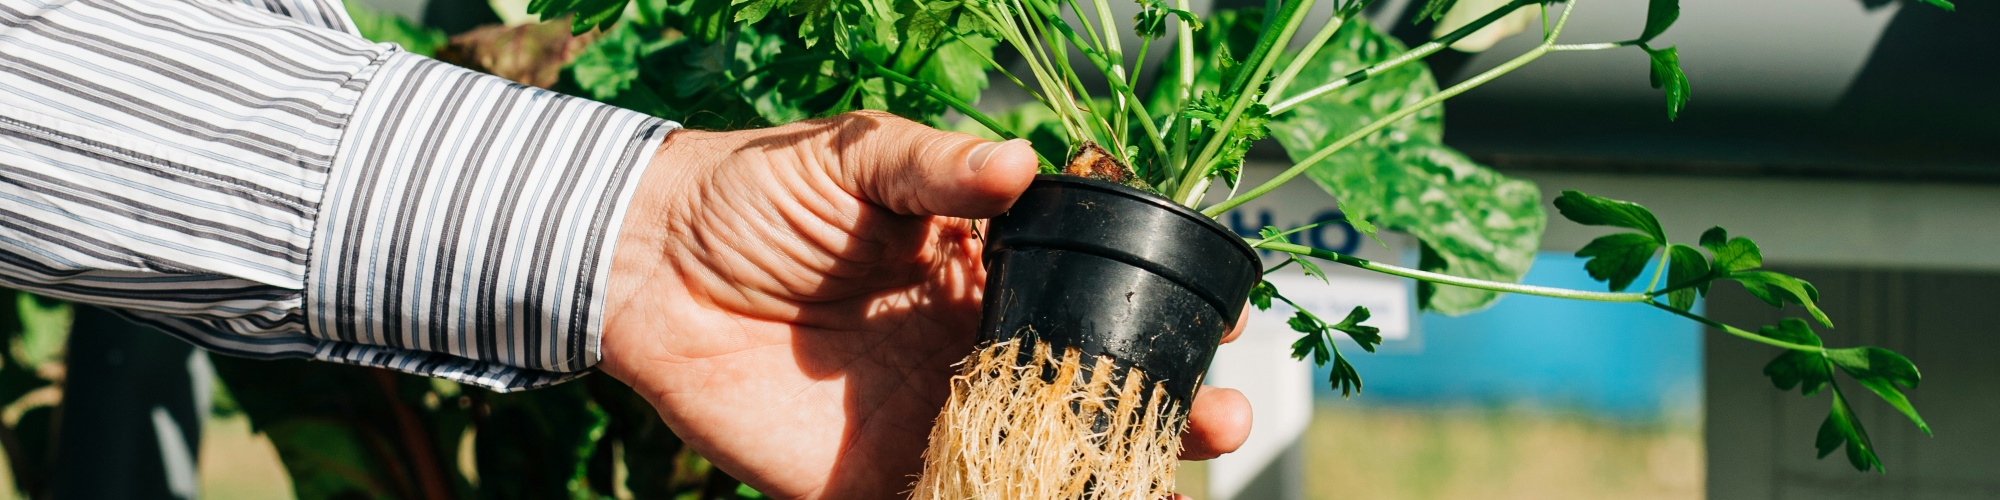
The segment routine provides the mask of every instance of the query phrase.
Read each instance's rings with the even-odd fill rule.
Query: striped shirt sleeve
[[[120,309],[130,317],[218,352],[265,358],[305,358],[389,368],[505,390],[535,387],[573,378],[596,363],[612,248],[631,192],[661,138],[677,125],[640,114],[519,85],[365,41],[345,30],[347,17],[318,0],[0,0],[0,285]]]
[[[338,0],[236,0],[240,3],[249,7],[292,19],[303,24],[357,34],[355,25],[346,11],[344,4]]]

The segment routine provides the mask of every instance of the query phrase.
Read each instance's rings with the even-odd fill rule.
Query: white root
[[[967,358],[952,381],[952,395],[932,429],[923,472],[910,495],[913,500],[1030,499],[1154,500],[1171,497],[1184,422],[1177,404],[1168,401],[1162,386],[1145,387],[1145,375],[1134,367],[1118,378],[1110,358],[1096,358],[1087,372],[1080,351],[1070,348],[1058,358],[1045,343],[1034,343],[1032,363],[1020,365],[1022,341],[1006,341],[988,345]],[[1043,373],[1054,372],[1052,380],[1044,380]]]

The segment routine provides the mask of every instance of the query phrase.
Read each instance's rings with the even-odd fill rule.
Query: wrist
[[[636,360],[652,356],[659,346],[647,338],[659,335],[658,329],[671,325],[661,301],[673,298],[667,283],[674,274],[668,248],[676,233],[676,219],[687,214],[691,196],[716,156],[713,140],[718,133],[682,129],[668,133],[648,162],[626,207],[626,215],[618,230],[608,282],[608,291],[600,340],[600,370],[637,388]]]

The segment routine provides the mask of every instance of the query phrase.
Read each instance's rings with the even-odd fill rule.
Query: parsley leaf
[[[1922,378],[1916,367],[1906,357],[1889,350],[1877,347],[1858,347],[1825,350],[1825,358],[1902,413],[1927,435],[1931,434],[1930,429],[1898,386],[1914,389]]]
[[[1297,264],[1306,275],[1318,278],[1323,282],[1330,282],[1328,277],[1321,267],[1315,263],[1296,254],[1286,254],[1288,261],[1277,267],[1282,267],[1286,265]],[[1286,242],[1290,242],[1288,235],[1275,227],[1267,226],[1259,231],[1260,236],[1266,240]]]
[[[1269,135],[1268,123],[1272,120],[1267,107],[1262,104],[1253,104],[1247,107],[1228,131],[1213,131],[1228,139],[1219,150],[1211,168],[1223,176],[1227,185],[1233,187],[1240,176],[1240,169],[1244,159],[1253,143]],[[1204,92],[1201,97],[1191,102],[1181,114],[1186,117],[1202,121],[1204,126],[1212,127],[1225,119],[1234,96],[1215,92]]]
[[[1723,277],[1740,282],[1751,295],[1775,307],[1782,307],[1787,302],[1803,305],[1812,316],[1822,324],[1829,327],[1833,326],[1829,318],[1816,304],[1819,299],[1818,290],[1806,281],[1777,272],[1757,270],[1728,273]]]
[[[1250,291],[1249,302],[1259,310],[1269,310],[1272,304],[1272,299],[1277,293],[1275,286],[1268,281],[1261,281]]]
[[[357,2],[343,2],[343,6],[352,20],[356,30],[364,37],[372,41],[396,43],[411,53],[426,56],[432,56],[436,49],[446,44],[447,36],[443,31],[418,24],[395,14],[375,11]]]
[[[1711,271],[1708,260],[1696,248],[1682,244],[1672,244],[1669,250],[1671,260],[1668,277],[1668,287],[1683,287],[1668,293],[1669,304],[1676,309],[1689,310],[1697,298],[1707,293],[1712,280]]]
[[[1741,237],[1730,238],[1723,227],[1714,227],[1704,232],[1699,243],[1714,254],[1714,268],[1720,272],[1733,272],[1759,268],[1763,264],[1759,247],[1749,239]]]
[[[1433,21],[1441,20],[1451,9],[1455,5],[1457,0],[1428,0],[1422,9],[1414,19],[1413,17],[1413,22],[1421,22],[1427,19]]]
[[[1331,354],[1336,348],[1328,343],[1324,337],[1325,325],[1309,312],[1301,310],[1287,320],[1287,324],[1295,331],[1306,335],[1292,344],[1293,358],[1298,359],[1306,359],[1309,355],[1316,365],[1325,365],[1330,358]]]
[[[1863,428],[1833,376],[1835,367],[1847,374],[1907,417],[1926,434],[1932,432],[1900,388],[1915,388],[1922,377],[1914,364],[1899,354],[1877,347],[1827,349],[1805,321],[1789,317],[1778,324],[1760,329],[1759,335],[1773,339],[1813,347],[1809,350],[1786,350],[1765,366],[1764,372],[1781,391],[1797,387],[1803,395],[1810,396],[1825,388],[1832,388],[1832,409],[1819,430],[1816,445],[1821,459],[1845,444],[1850,463],[1859,470],[1882,469],[1881,465]]]
[[[1628,287],[1647,267],[1653,255],[1660,247],[1660,243],[1648,235],[1636,233],[1617,233],[1596,238],[1574,254],[1578,257],[1590,257],[1584,266],[1594,280],[1607,281],[1610,291],[1621,291]]]
[[[1333,365],[1330,371],[1329,378],[1330,385],[1341,392],[1343,399],[1362,392],[1362,380],[1354,366],[1343,356],[1336,351]]]
[[[1831,382],[1831,373],[1822,357],[1816,353],[1803,351],[1787,350],[1775,358],[1765,366],[1764,373],[1779,390],[1789,390],[1797,386],[1803,396],[1811,396]]]
[[[1290,259],[1300,265],[1303,272],[1310,277],[1315,277],[1326,283],[1330,283],[1329,279],[1325,272],[1316,264],[1310,261],[1293,254]]]
[[[1666,31],[1674,24],[1680,13],[1679,0],[1649,0],[1647,15],[1644,29],[1638,40],[1642,42],[1650,41]]]
[[[993,29],[972,11],[977,7],[967,0],[894,0],[894,8],[901,17],[894,24],[900,45],[915,48],[929,47],[928,50],[906,49],[891,52],[900,56],[884,62],[885,66],[930,84],[935,89],[967,103],[976,103],[992,78],[987,73],[987,60],[997,42],[986,34]],[[895,86],[885,103],[887,110],[905,116],[942,116],[948,108],[945,104],[914,88]]]
[[[1637,233],[1617,233],[1597,238],[1575,253],[1579,257],[1591,257],[1586,263],[1586,269],[1594,279],[1607,282],[1610,291],[1624,290],[1645,270],[1655,252],[1669,243],[1660,224],[1650,211],[1635,203],[1590,195],[1576,191],[1564,191],[1553,203],[1564,217],[1580,224],[1619,227],[1637,230]]]
[[[1177,17],[1191,26],[1193,30],[1199,31],[1204,27],[1197,15],[1192,12],[1171,7],[1164,0],[1140,0],[1141,11],[1134,17],[1134,25],[1136,33],[1143,37],[1152,38],[1157,38],[1165,34],[1170,18]]]
[[[1331,328],[1345,333],[1365,350],[1372,353],[1382,341],[1379,328],[1360,324],[1370,318],[1371,314],[1364,306],[1356,306],[1350,312],[1347,317],[1338,323],[1331,326]]]
[[[1730,237],[1724,228],[1714,227],[1704,232],[1700,239],[1701,246],[1708,249],[1713,256],[1709,269],[1712,279],[1727,279],[1736,281],[1743,285],[1750,294],[1775,307],[1783,307],[1785,303],[1801,304],[1820,323],[1829,327],[1833,326],[1829,318],[1818,306],[1819,294],[1814,286],[1803,280],[1773,271],[1758,270],[1763,263],[1760,249],[1754,241],[1743,237]],[[1684,282],[1678,276],[1669,280],[1675,286]],[[1706,294],[1709,284],[1704,282],[1700,287],[1700,293]],[[1676,256],[1677,267],[1680,257]]]
[[[1644,207],[1634,203],[1595,196],[1572,190],[1565,190],[1553,203],[1564,217],[1580,224],[1621,227],[1637,230],[1650,237],[1656,244],[1665,244],[1667,240],[1661,225],[1653,214]]]
[[[1759,333],[1766,337],[1790,343],[1814,346],[1823,346],[1822,340],[1811,329],[1809,325],[1802,320],[1794,318],[1787,318],[1780,321],[1779,325],[1771,326],[1766,326],[1760,329]]]
[[[761,21],[773,11],[779,8],[789,6],[792,2],[788,0],[738,0],[733,3],[739,8],[733,18],[736,22],[753,23]]]
[[[1347,334],[1365,349],[1372,352],[1381,339],[1377,328],[1359,324],[1370,316],[1365,307],[1356,307],[1338,324],[1330,325],[1309,312],[1301,309],[1286,323],[1295,331],[1306,334],[1292,344],[1292,357],[1301,360],[1310,357],[1317,366],[1328,366],[1331,361],[1329,382],[1332,387],[1340,391],[1343,397],[1349,397],[1362,391],[1362,382],[1356,370],[1331,342],[1330,330],[1337,330]]]
[[[642,55],[640,38],[629,26],[612,29],[605,37],[590,45],[571,65],[570,69],[575,82],[597,100],[610,100],[626,90],[640,78],[638,63]]]
[[[629,0],[531,0],[525,10],[531,14],[539,14],[541,21],[549,21],[565,15],[573,15],[571,22],[572,34],[581,34],[601,26],[607,26],[615,22],[622,14]]]
[[[1802,395],[1811,396],[1833,380],[1831,371],[1820,352],[1791,350],[1786,350],[1766,365],[1763,372],[1779,390],[1789,390],[1798,386]],[[1822,345],[1818,336],[1812,332],[1806,322],[1793,318],[1787,318],[1775,326],[1766,326],[1758,332],[1766,337],[1796,344],[1815,346]]]
[[[1827,418],[1822,424],[1818,432],[1815,445],[1822,459],[1845,444],[1849,461],[1857,470],[1866,471],[1871,469],[1882,470],[1882,466],[1863,427],[1836,386],[1832,399],[1832,407]]]
[[[1680,66],[1676,47],[1671,46],[1663,49],[1655,49],[1641,45],[1641,47],[1647,54],[1651,63],[1650,82],[1653,88],[1664,89],[1670,122],[1677,119],[1678,114],[1689,99],[1689,81]]]
[[[579,0],[574,7],[574,14],[571,25],[572,34],[581,34],[603,26],[609,26],[615,23],[622,15],[628,2],[627,0]]]

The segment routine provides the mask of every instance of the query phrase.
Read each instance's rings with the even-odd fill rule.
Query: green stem
[[[1278,22],[1278,18],[1270,17],[1269,13],[1278,12],[1282,6],[1281,0],[1265,0],[1263,11],[1267,16],[1262,21],[1258,29],[1260,33],[1269,31],[1273,26],[1273,22]]]
[[[1547,3],[1538,3],[1538,8],[1540,12],[1539,16],[1539,22],[1542,28],[1543,37],[1546,37],[1550,30],[1549,20],[1547,7]]]
[[[1109,63],[1108,68],[1099,68],[1106,71],[1107,79],[1122,85],[1126,76],[1123,64],[1125,62],[1120,35],[1106,0],[1091,0],[1096,8],[1098,20],[1102,27],[1103,37],[1103,45],[1100,49]],[[1116,131],[1121,133],[1127,130],[1125,109],[1130,98],[1131,92],[1123,92],[1114,96],[1121,111],[1118,115]]]
[[[1291,258],[1273,267],[1266,269],[1261,273],[1264,275],[1268,275],[1279,270],[1281,270],[1294,262]]]
[[[864,82],[863,79],[856,78],[848,87],[837,102],[842,112],[858,110],[863,108],[863,104],[855,102],[858,94]]]
[[[1441,274],[1377,263],[1355,257],[1296,244],[1244,239],[1257,248],[1309,256],[1371,271],[1434,283],[1499,292],[1601,302],[1632,303],[1644,303],[1654,307],[1745,339],[1779,348],[1812,352],[1822,351],[1822,347],[1785,342],[1727,325],[1714,320],[1655,301],[1648,294],[1632,293],[1597,292],[1481,280]]]
[[[1416,103],[1393,112],[1341,138],[1321,149],[1269,180],[1248,191],[1202,210],[1203,215],[1214,217],[1253,199],[1264,195],[1304,173],[1307,169],[1337,152],[1386,127],[1421,110],[1484,84],[1513,71],[1543,56],[1561,32],[1576,4],[1576,0],[1571,0],[1549,36],[1541,44],[1521,55],[1485,72],[1429,96]]]
[[[1275,32],[1266,32],[1246,60],[1257,62],[1251,72],[1238,74],[1225,90],[1234,93],[1233,104],[1221,122],[1212,127],[1213,131],[1176,186],[1174,200],[1186,206],[1194,206],[1199,202],[1206,184],[1204,180],[1212,173],[1208,167],[1224,143],[1232,139],[1230,132],[1256,98],[1255,91],[1276,64],[1277,56],[1290,41],[1316,0],[1293,0],[1282,4],[1278,19],[1283,26]]]
[[[1104,27],[1101,31],[1093,27],[1090,16],[1086,14],[1082,3],[1077,1],[1066,1],[1047,7],[1047,23],[1060,29],[1082,53],[1111,51],[1118,43],[1116,39],[1117,33],[1108,22],[1103,23]],[[1101,126],[1097,140],[1116,157],[1123,158],[1127,164],[1133,163],[1131,158],[1124,158],[1126,136],[1123,132],[1127,130],[1124,97],[1114,92],[1112,98],[1115,109],[1106,114],[1097,109],[1097,103],[1090,99],[1084,101],[1089,104],[1089,114],[1093,115]],[[1088,36],[1085,40],[1076,37],[1070,23],[1061,18],[1060,10],[1063,3],[1068,3]],[[1064,74],[1081,93],[1084,87],[1078,75],[1074,71]],[[1122,72],[1115,76],[1110,76],[1111,68],[1106,68],[1101,64],[1096,64],[1100,70],[1107,74],[1107,78],[1122,79]],[[1091,0],[1104,10],[1103,0]],[[1107,20],[1100,15],[1100,20]]]
[[[1107,77],[1107,81],[1115,94],[1127,104],[1127,109],[1140,124],[1151,145],[1158,152],[1163,153],[1168,149],[1149,112],[1140,101],[1130,86],[1126,85],[1118,66],[1111,63],[1103,54],[1078,44],[1080,38],[1075,32],[1063,24],[1056,24],[1057,30],[1078,46],[1083,55]],[[1124,153],[1114,150],[1115,155]]]
[[[1279,101],[1270,107],[1270,114],[1276,116],[1314,98],[1366,80],[1378,74],[1394,69],[1410,62],[1422,59],[1491,24],[1520,8],[1530,4],[1538,4],[1538,0],[1516,0],[1491,12],[1469,24],[1444,36],[1419,46],[1392,58],[1352,73],[1339,79],[1308,90],[1296,96]]]
[[[1812,352],[1822,351],[1820,347],[1781,341],[1718,322],[1702,316],[1651,300],[1648,294],[1596,292],[1478,280],[1428,272],[1375,263],[1362,259],[1288,243],[1267,243],[1257,247],[1310,256],[1382,273],[1437,283],[1500,292],[1602,302],[1644,303],[1744,339],[1780,348]]]
[[[1425,98],[1414,104],[1391,113],[1317,151],[1271,179],[1244,193],[1202,210],[1203,215],[1214,217],[1271,191],[1301,174],[1307,169],[1337,152],[1401,119],[1508,73],[1545,54],[1545,46],[1536,48],[1514,59],[1465,81]]]
[[[1176,41],[1177,51],[1182,60],[1179,66],[1180,72],[1178,80],[1182,89],[1192,89],[1197,71],[1194,65],[1194,28],[1190,21],[1174,14],[1171,18],[1176,25],[1178,30]],[[1183,11],[1191,10],[1190,0],[1176,0],[1176,8]]]
[[[991,68],[995,69],[1006,78],[1045,106],[1052,106],[1052,104],[1042,93],[1031,87],[983,51],[979,50],[970,50]],[[963,37],[958,38],[963,41]]]
[[[911,73],[921,73],[927,65],[946,44],[937,44],[920,56],[916,62],[909,66]],[[944,26],[956,26],[959,22],[959,17],[964,14],[962,10],[954,10],[949,19],[944,20]],[[951,42],[963,42],[963,36],[954,29],[948,29]],[[901,62],[901,53],[909,44],[901,44],[897,49],[898,55],[888,60],[893,64]],[[998,67],[998,65],[990,65],[989,67]],[[976,53],[982,51],[972,50]]]
[[[1823,347],[1791,343],[1775,339],[1718,322],[1712,319],[1656,302],[1646,302],[1656,308],[1684,317],[1744,339],[1772,346],[1786,349],[1813,352],[1823,351]]]
[[[1046,48],[1044,58],[1052,63],[1054,75],[1061,78],[1060,83],[1068,96],[1071,116],[1088,135],[1078,137],[1094,139],[1101,143],[1107,141],[1108,125],[1093,127],[1092,119],[1102,123],[1101,117],[1090,108],[1093,98],[1080,79],[1079,74],[1071,64],[1068,47],[1061,38],[1056,37],[1059,32],[1072,38],[1072,43],[1084,50],[1088,50],[1087,42],[1074,41],[1075,35],[1061,18],[1057,11],[1027,13],[1032,16],[1037,16],[1035,27]],[[1050,8],[1038,0],[1025,0],[1033,8]]]
[[[1314,36],[1301,51],[1272,82],[1261,98],[1261,103],[1268,107],[1276,104],[1277,97],[1283,93],[1306,65],[1345,23],[1348,20],[1337,13]]]
[[[1659,297],[1673,292],[1698,286],[1713,281],[1714,277],[1710,276],[1700,276],[1681,283],[1670,283],[1667,287],[1654,291],[1646,292],[1649,297]]]
[[[1136,69],[1131,73],[1127,82],[1128,87],[1136,88],[1139,75],[1145,67],[1145,63],[1148,55],[1153,38],[1145,38],[1141,40],[1141,49],[1136,57],[1135,63],[1132,67]]]
[[[1179,93],[1182,97],[1183,103],[1192,97],[1196,72],[1193,45],[1193,27],[1188,21],[1177,16],[1171,16],[1178,29],[1176,44],[1176,52],[1179,62],[1177,80]],[[1175,113],[1173,123],[1169,126],[1173,134],[1173,143],[1163,183],[1177,179],[1182,172],[1175,169],[1190,168],[1185,163],[1188,154],[1189,132],[1190,123],[1183,113]],[[1177,0],[1176,7],[1184,11],[1189,9],[1189,0]]]
[[[1274,295],[1273,297],[1292,307],[1296,311],[1305,315],[1314,321],[1324,324],[1325,320],[1321,318],[1303,306],[1282,295]],[[1330,347],[1334,340],[1331,336],[1331,332],[1323,330],[1321,332],[1325,338]]]
[[[1287,236],[1325,225],[1338,222],[1342,223],[1347,222],[1345,218],[1320,221],[1277,233],[1252,242],[1251,243],[1253,247],[1272,241],[1285,241]]]
[[[1626,303],[1649,302],[1651,298],[1645,294],[1637,293],[1599,292],[1501,282],[1455,276],[1377,263],[1368,260],[1302,245],[1273,241],[1260,243],[1256,240],[1245,238],[1246,243],[1254,243],[1253,247],[1313,257],[1375,272],[1446,285],[1500,292],[1602,302],[1621,302]]]
[[[987,16],[989,24],[997,27],[1002,36],[1021,53],[1047,99],[1048,107],[1057,115],[1066,135],[1071,138],[1082,138],[1087,136],[1082,119],[1075,116],[1079,111],[1074,102],[1074,96],[1063,86],[1066,82],[1053,74],[1057,69],[1048,54],[1048,46],[1039,35],[1040,19],[1020,0],[1011,0],[994,4],[994,15]]]
[[[1550,52],[1587,51],[1606,50],[1634,46],[1640,46],[1642,42],[1635,40],[1627,40],[1629,41],[1596,43],[1584,44],[1571,44],[1553,45],[1548,48]]]
[[[1155,147],[1153,161],[1150,165],[1132,165],[1136,172],[1144,179],[1157,179],[1161,177],[1161,171],[1157,169],[1170,168],[1166,164],[1166,160],[1171,153],[1165,149],[1164,135],[1156,132],[1147,134],[1154,137],[1159,137],[1158,141],[1148,140]],[[1126,88],[1136,88],[1139,76],[1143,72],[1153,37],[1142,37],[1140,48],[1136,56],[1129,79],[1125,82]],[[1150,124],[1154,121],[1148,118],[1143,120]],[[1153,124],[1154,130],[1157,130],[1157,124]]]
[[[978,122],[1005,139],[1019,138],[1016,134],[1002,126],[994,119],[961,100],[938,89],[932,84],[920,81],[882,66],[878,63],[864,59],[858,59],[868,66],[871,70],[887,79],[923,93],[946,104],[955,110]],[[1049,158],[1041,158],[1045,162],[1049,162]]]
[[[1093,110],[1094,100],[1075,69],[1070,62],[1068,45],[1063,44],[1065,38],[1089,59],[1089,54],[1093,53],[1091,42],[1081,39],[1061,16],[1059,5],[1052,5],[1043,0],[1024,0],[1031,10],[1025,14],[1035,17],[1043,40],[1048,48],[1047,56],[1058,68],[1057,72],[1073,93],[1070,98],[1072,111],[1087,135],[1073,136],[1074,139],[1095,141],[1111,152],[1123,152],[1122,142],[1102,113]],[[1064,36],[1058,39],[1057,34]]]
[[[1090,22],[1089,16],[1085,15],[1083,8],[1080,2],[1072,1],[1066,1],[1057,4],[1058,10],[1062,3],[1067,3],[1078,18],[1085,32],[1093,46],[1101,48],[1105,46],[1105,39]],[[1067,21],[1062,24],[1068,25]],[[1108,29],[1106,33],[1111,33]]]
[[[806,55],[775,60],[771,62],[749,70],[738,76],[733,77],[717,89],[732,89],[744,83],[747,79],[771,70],[796,64],[822,62],[832,59],[831,55]],[[710,101],[732,93],[716,91],[711,93],[684,109],[702,110]]]
[[[1672,248],[1671,244],[1663,243],[1662,254],[1651,279],[1646,289],[1650,297],[1662,276],[1666,274],[1669,258],[1672,252]]]

